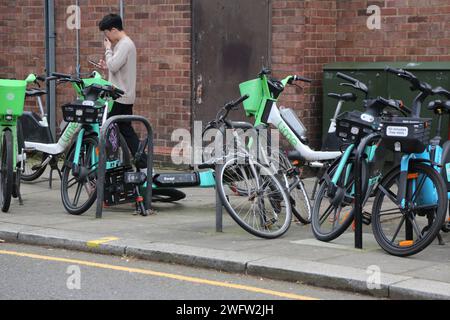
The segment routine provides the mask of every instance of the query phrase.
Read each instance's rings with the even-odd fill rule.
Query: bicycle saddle
[[[431,101],[428,105],[428,110],[432,110],[436,113],[441,113],[443,112],[450,113],[450,100],[445,101],[439,100],[434,100],[436,101]]]
[[[329,92],[328,97],[348,102],[349,101],[353,101],[353,102],[357,100],[357,96],[353,93],[348,93],[340,94],[334,93],[330,93]]]
[[[42,96],[46,94],[47,94],[46,90],[38,89],[29,89],[31,90],[26,90],[26,96],[29,97],[33,97]]]
[[[251,123],[242,121],[230,121],[231,124],[234,129],[240,129],[244,130],[253,129],[253,125]]]

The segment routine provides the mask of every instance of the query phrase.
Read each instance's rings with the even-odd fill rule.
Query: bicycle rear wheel
[[[11,131],[5,129],[3,136],[1,155],[0,180],[0,198],[1,208],[3,212],[8,212],[10,206],[13,188],[14,169],[13,168],[13,139]]]
[[[24,172],[21,175],[21,179],[24,181],[29,182],[33,181],[37,179],[46,171],[47,165],[43,165],[43,162],[47,159],[47,155],[39,151],[33,150],[25,151],[26,157]]]
[[[304,184],[300,176],[288,176],[287,178],[290,186],[292,187],[290,191],[290,196],[292,211],[293,215],[297,218],[300,223],[306,225],[311,223],[312,207]],[[276,169],[281,170],[285,174],[289,171],[294,169],[291,163],[287,157],[283,152],[277,151],[273,151],[271,155],[270,159],[276,167]]]
[[[445,184],[442,178],[432,166],[422,163],[410,162],[406,189],[405,208],[401,207],[397,194],[399,189],[400,167],[398,167],[385,177],[378,187],[376,193],[372,213],[372,229],[376,240],[383,249],[390,254],[403,257],[415,254],[423,250],[436,238],[444,223],[446,215],[448,202]]]
[[[288,229],[291,223],[292,215],[289,196],[280,182],[273,174],[271,170],[258,163],[246,161],[246,163],[240,163],[236,157],[227,161],[223,166],[219,173],[219,177],[218,192],[223,204],[230,215],[243,229],[252,234],[261,238],[272,239],[282,236]],[[241,189],[245,189],[245,192],[237,193],[233,191],[235,183],[238,182]]]

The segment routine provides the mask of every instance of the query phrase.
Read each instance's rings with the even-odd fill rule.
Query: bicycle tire
[[[338,213],[335,209],[334,218],[328,221],[334,224],[332,230],[327,232],[322,229],[320,221],[332,205],[332,204],[325,210],[322,216],[319,211],[321,207],[321,204],[325,197],[329,187],[327,181],[323,179],[319,185],[319,189],[316,194],[316,199],[313,208],[311,222],[312,231],[316,239],[325,242],[329,242],[339,237],[347,230],[354,220],[354,208],[348,209],[349,210],[344,216],[342,221],[340,218],[342,211],[341,203],[339,203],[337,208],[341,207]],[[362,163],[362,181],[365,182],[363,186],[363,194],[366,194],[367,186],[368,166],[364,160]],[[349,176],[349,180],[345,187],[347,189],[354,187],[354,176],[352,171]],[[329,176],[332,177],[340,162],[335,162],[330,168],[328,172],[330,172]],[[344,170],[347,170],[347,164],[354,163],[354,157],[348,159]],[[345,175],[345,171],[341,174],[341,178]],[[324,219],[328,219],[327,215]],[[342,183],[342,179],[341,181],[338,183]]]
[[[423,163],[415,162],[410,162],[408,173],[413,173],[415,178],[409,180],[420,179],[426,181],[430,180],[433,185],[436,189],[436,194],[438,197],[436,205],[435,216],[432,225],[420,230],[419,225],[416,218],[426,214],[429,225],[429,217],[432,213],[431,209],[425,212],[408,210],[407,215],[413,215],[412,219],[401,212],[402,217],[399,226],[393,228],[395,231],[391,242],[389,241],[381,225],[382,210],[380,210],[385,196],[385,191],[392,194],[388,197],[391,201],[396,200],[393,196],[396,196],[390,189],[398,180],[400,173],[400,168],[399,166],[389,173],[382,181],[377,189],[372,210],[372,230],[376,240],[383,250],[394,256],[404,257],[416,254],[423,250],[435,240],[443,225],[446,217],[448,204],[447,191],[445,184],[440,174],[431,166]],[[416,234],[421,233],[420,237],[424,237],[419,241],[408,239],[414,235],[412,233],[409,237],[405,231],[405,241],[399,241],[397,246],[394,243],[397,238],[401,228],[407,219],[415,222],[410,221],[411,227]],[[413,202],[414,196],[419,188],[425,184],[419,180],[416,191],[406,203]],[[390,217],[384,221],[390,223],[394,219]],[[384,213],[383,216],[392,216],[394,213]],[[396,210],[395,206],[394,209],[384,210],[384,212]],[[424,236],[424,231],[427,232]]]
[[[7,213],[10,207],[12,194],[14,173],[13,164],[13,139],[11,131],[5,130],[3,133],[3,137],[1,155],[0,181],[1,190],[0,192],[1,200],[1,210]]]
[[[67,155],[62,172],[61,191],[61,196],[64,208],[69,214],[76,215],[80,215],[87,212],[96,200],[96,177],[91,182],[90,177],[87,177],[89,185],[86,187],[83,181],[77,180],[78,184],[75,196],[74,202],[71,203],[69,192],[68,190],[70,181],[77,178],[75,177],[69,180],[69,176],[72,170],[72,166],[75,149],[75,143],[74,143]],[[86,146],[90,146],[95,149],[98,145],[98,137],[90,135],[83,137],[82,145],[81,149]],[[83,183],[83,187],[93,189],[86,190],[87,198],[81,206],[77,206],[79,199],[81,195],[77,195],[79,189],[80,183]],[[94,164],[87,162],[87,167],[94,167],[98,164]],[[87,149],[85,153],[87,154],[91,153],[92,149]],[[90,159],[82,158],[80,162],[85,162]],[[77,204],[75,201],[78,196]]]
[[[42,166],[42,164],[45,160],[47,155],[44,153],[35,150],[33,151],[25,152],[27,157],[26,161],[24,162],[28,163],[30,161],[27,159],[32,158],[28,156],[31,154],[37,154],[40,159],[41,157],[41,166],[36,170],[32,170],[32,173],[27,174],[27,170],[24,171],[21,175],[21,180],[27,182],[31,182],[38,179],[45,171],[48,165]],[[25,163],[25,167],[27,166]],[[41,154],[41,156],[38,155]]]
[[[231,158],[224,164],[219,172],[218,178],[220,182],[217,187],[220,198],[227,211],[235,222],[246,231],[255,236],[267,239],[274,239],[279,237],[286,233],[290,226],[292,218],[292,214],[289,197],[285,189],[278,179],[273,175],[272,171],[256,162],[239,164],[237,158]],[[225,188],[228,188],[228,184],[235,182],[232,175],[237,174],[248,175],[252,174],[256,182],[254,186],[247,182],[248,190],[245,196],[237,196],[244,199],[244,203],[251,202],[250,209],[254,218],[251,224],[240,216],[236,210],[239,206],[234,207],[234,204],[230,203],[230,196],[233,197],[226,194]],[[268,187],[270,193],[266,202],[261,199]],[[284,209],[284,218],[276,219],[282,215],[278,214]],[[256,180],[266,176],[270,181]],[[260,189],[256,190],[258,184],[265,187]],[[281,226],[274,224],[282,219]],[[268,212],[266,207],[272,208],[273,212]],[[277,228],[272,233],[271,229],[272,227]],[[232,169],[234,165],[237,169]],[[270,204],[269,207],[266,203]],[[243,179],[249,181],[249,179]]]

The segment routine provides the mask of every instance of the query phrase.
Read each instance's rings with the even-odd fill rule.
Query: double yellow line
[[[318,300],[314,298],[290,293],[282,292],[261,288],[224,282],[205,279],[161,272],[144,269],[132,268],[114,265],[93,262],[81,260],[63,258],[50,256],[46,256],[34,254],[11,251],[0,250],[0,255],[5,255],[21,257],[55,262],[59,262],[82,266],[92,267],[96,268],[140,274],[151,276],[171,279],[175,280],[226,288],[246,291],[289,299],[300,300]]]

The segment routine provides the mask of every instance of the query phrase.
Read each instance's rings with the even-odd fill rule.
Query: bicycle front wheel
[[[1,155],[0,181],[0,186],[1,208],[3,212],[8,212],[10,206],[13,188],[13,180],[14,176],[13,167],[13,139],[11,131],[5,129],[3,136]]]
[[[261,238],[272,239],[282,236],[288,229],[291,222],[292,214],[289,196],[281,183],[273,174],[271,170],[258,163],[254,162],[239,163],[237,157],[229,160],[224,164],[219,173],[219,177],[218,192],[223,204],[230,215],[243,229],[252,234]],[[235,193],[235,186],[239,182],[239,187],[243,192]]]
[[[336,185],[329,181],[323,180],[321,181],[312,212],[311,226],[314,235],[318,240],[326,242],[332,241],[342,235],[352,223],[354,219],[354,198],[355,194],[354,163],[354,159],[350,157],[345,164],[336,184]],[[368,171],[367,163],[363,160],[362,165],[362,172],[363,192],[366,196]],[[339,164],[335,164],[329,171],[330,180],[334,176]]]
[[[375,238],[379,245],[387,252],[393,255],[403,257],[415,254],[423,250],[435,239],[444,223],[447,209],[447,191],[443,179],[432,166],[422,163],[410,162],[407,179],[405,205],[401,206],[401,201],[398,197],[399,184],[401,171],[399,167],[392,171],[379,185],[376,192],[372,213],[372,227]]]
[[[78,165],[75,165],[75,144],[71,149],[65,161],[62,174],[61,189],[61,193],[63,205],[67,212],[74,215],[80,215],[87,211],[96,200],[96,185],[97,177],[96,172],[98,164],[95,158],[95,154],[98,143],[98,138],[91,136],[87,136],[83,138],[80,150],[80,155],[78,161]]]

